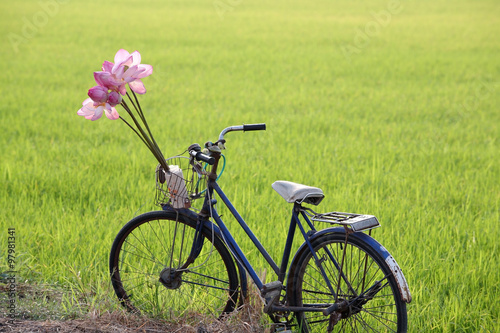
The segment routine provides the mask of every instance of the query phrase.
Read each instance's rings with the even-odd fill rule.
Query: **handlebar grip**
[[[215,163],[215,158],[202,153],[203,152],[196,152],[195,155],[194,155],[197,160],[200,161],[206,162],[207,164],[212,165]]]
[[[199,144],[195,143],[195,144],[190,145],[188,149],[190,155],[192,155],[196,160],[205,162],[209,164],[209,165],[213,165],[215,162],[215,158],[202,153],[201,148]]]
[[[260,123],[262,124],[255,124],[243,125],[243,131],[253,131],[262,130],[266,130],[266,124],[264,123]]]

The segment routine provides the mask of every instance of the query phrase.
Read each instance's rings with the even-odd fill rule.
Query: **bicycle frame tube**
[[[208,185],[209,189],[212,189],[216,191],[218,195],[235,218],[262,255],[277,275],[279,275],[279,268],[263,246],[234,207],[217,183],[211,179]],[[218,225],[227,244],[230,248],[238,261],[243,265],[259,289],[262,289],[263,284],[255,271],[227,228],[215,209],[212,209],[212,216]]]
[[[218,226],[223,239],[239,263],[243,266],[260,291],[264,285],[232,235],[222,220],[214,206],[216,202],[212,198],[214,190],[235,218],[262,255],[266,260],[278,277],[279,281],[283,282],[286,276],[289,261],[295,232],[298,225],[308,247],[310,247],[317,265],[323,276],[326,283],[333,295],[335,295],[334,289],[326,275],[319,259],[314,253],[308,234],[300,221],[299,214],[303,216],[304,220],[312,231],[316,232],[314,226],[300,208],[300,204],[295,204],[293,210],[280,268],[274,261],[230,201],[214,179],[209,179],[207,186],[207,192],[203,210],[207,211],[211,210],[211,215]]]
[[[292,217],[290,225],[280,268],[275,262],[261,243],[232,204],[215,180],[209,180],[207,185],[208,189],[205,201],[205,207],[209,202],[214,190],[235,218],[262,255],[271,267],[277,276],[279,281],[283,282],[285,278],[296,226],[295,219]],[[219,228],[222,236],[236,259],[246,270],[256,285],[259,289],[263,289],[263,283],[260,279],[252,266],[231,234],[214,207],[211,207],[211,214]]]
[[[280,271],[278,276],[278,280],[282,282],[283,282],[285,278],[288,265],[289,257],[290,259],[291,249],[292,245],[296,228],[296,221],[293,215],[292,215],[286,242],[284,251],[281,263]]]

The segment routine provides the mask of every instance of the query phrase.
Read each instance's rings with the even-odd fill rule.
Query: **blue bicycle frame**
[[[216,201],[213,197],[214,190],[238,222],[278,277],[279,282],[283,282],[286,276],[293,240],[297,225],[298,226],[304,238],[307,245],[313,254],[317,263],[318,261],[306,231],[299,218],[299,214],[303,217],[310,229],[309,234],[317,232],[310,220],[301,208],[300,204],[294,204],[294,206],[284,250],[280,266],[278,266],[232,204],[215,180],[208,180],[208,187],[202,211],[209,212],[219,228],[221,237],[225,242],[237,261],[247,272],[260,291],[265,286],[235,240],[219,215],[215,207]],[[328,286],[333,295],[335,295],[334,289],[323,271],[322,273]],[[323,270],[321,265],[317,265],[322,272]],[[207,219],[204,223],[210,223]],[[332,261],[336,262],[333,256]]]
[[[368,230],[379,225],[376,218],[368,215],[332,212],[323,214],[318,214],[296,202],[294,202],[287,237],[280,266],[275,262],[217,183],[218,176],[217,169],[221,156],[219,144],[225,144],[224,133],[235,130],[256,130],[265,129],[265,125],[257,124],[232,127],[227,128],[222,131],[216,144],[207,141],[205,147],[210,151],[210,155],[204,155],[199,145],[195,144],[189,148],[189,154],[194,158],[212,165],[212,170],[208,173],[207,186],[204,196],[203,206],[199,214],[189,211],[190,216],[197,218],[198,224],[197,231],[189,258],[186,262],[186,267],[194,261],[203,245],[204,237],[201,236],[201,231],[205,226],[212,230],[226,245],[232,254],[240,271],[241,287],[242,293],[246,296],[246,275],[242,272],[246,271],[266,300],[264,311],[268,313],[277,311],[308,312],[322,312],[326,316],[340,309],[345,312],[349,305],[359,298],[363,299],[372,288],[376,289],[377,283],[358,294],[344,272],[344,262],[349,235],[367,244],[377,251],[389,266],[394,276],[403,301],[407,302],[411,300],[406,281],[399,267],[390,254],[367,234],[355,232],[362,230]],[[313,261],[329,292],[333,298],[333,303],[321,304],[304,304],[300,306],[280,305],[279,299],[288,270],[292,246],[297,227],[304,238],[304,242],[295,255],[292,264],[305,253],[310,253]],[[266,283],[262,281],[223,221],[216,208],[217,200],[214,195],[218,196],[229,210],[244,231],[278,277],[277,281]],[[313,242],[327,233],[331,233],[345,235],[345,244],[343,254],[337,259],[328,248],[323,248],[323,257],[319,258],[313,246]],[[338,220],[332,221],[343,226],[337,227],[331,227],[318,231],[311,221],[333,222],[327,217],[336,214],[350,215],[353,219],[349,227]],[[333,265],[338,273],[337,277],[333,279],[335,287],[326,272],[323,263],[326,259]],[[339,295],[341,283],[345,285],[352,297],[348,302]],[[286,290],[287,298],[296,291]]]

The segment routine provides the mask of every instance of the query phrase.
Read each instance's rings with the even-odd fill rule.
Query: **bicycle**
[[[407,332],[407,316],[406,303],[411,302],[411,294],[401,269],[386,249],[371,236],[371,230],[380,226],[376,216],[338,212],[318,213],[304,204],[316,206],[325,198],[322,189],[284,181],[276,181],[272,186],[285,200],[293,205],[288,233],[280,266],[276,264],[217,183],[219,165],[225,166],[225,158],[221,153],[226,143],[224,137],[228,132],[266,130],[265,123],[224,128],[215,143],[207,142],[203,151],[197,143],[187,149],[188,156],[179,156],[168,160],[169,171],[160,167],[156,169],[157,199],[163,210],[149,212],[134,218],[120,230],[112,246],[110,257],[110,271],[113,287],[121,303],[131,311],[152,313],[170,317],[191,317],[201,314],[223,319],[245,301],[248,289],[247,273],[259,291],[264,302],[264,312],[270,316],[275,325],[304,332],[362,331],[385,332]],[[263,283],[218,213],[216,204],[220,200],[235,218],[276,275],[276,281]],[[300,233],[305,240],[291,259],[291,248],[296,233]],[[203,198],[202,208],[198,211],[192,209],[191,204],[197,198]],[[326,224],[328,228],[318,229],[317,224]]]

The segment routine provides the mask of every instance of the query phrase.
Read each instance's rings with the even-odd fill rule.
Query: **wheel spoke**
[[[177,270],[183,265],[192,248],[196,229],[196,221],[181,217],[174,213],[158,211],[141,215],[129,222],[118,235],[113,245],[110,258],[110,270],[114,289],[119,299],[126,299],[126,304],[129,309],[170,319],[184,316],[195,319],[194,313],[207,315],[207,321],[211,316],[218,318],[228,311],[232,311],[237,303],[238,275],[231,255],[221,240],[206,228],[202,230],[204,241],[198,256],[188,269]],[[171,265],[164,265],[170,261]]]
[[[312,243],[317,257],[322,259],[321,264],[331,283],[338,288],[338,301],[343,302],[338,311],[328,316],[323,316],[321,312],[296,312],[299,327],[304,327],[301,332],[406,332],[406,306],[400,299],[395,279],[386,263],[373,248],[354,236],[350,236],[346,245],[345,241],[345,234],[323,234]],[[311,253],[304,251],[290,275],[292,279],[288,282],[296,294],[292,297],[291,305],[298,306],[304,306],[315,303],[324,304],[325,308],[334,303],[334,299],[312,257]],[[343,271],[339,272],[341,266]]]

